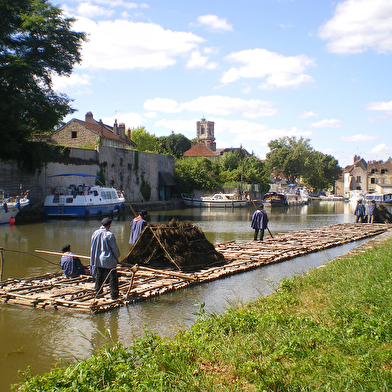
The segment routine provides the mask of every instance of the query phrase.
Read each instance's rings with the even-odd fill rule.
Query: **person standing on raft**
[[[264,210],[264,205],[260,204],[255,212],[253,213],[251,221],[251,228],[254,229],[254,240],[257,240],[258,234],[260,230],[260,241],[263,241],[264,234],[264,230],[268,228],[268,224],[269,220],[267,214]]]
[[[118,281],[118,277],[116,268],[118,259],[120,256],[120,252],[118,248],[114,234],[109,230],[112,222],[111,218],[104,218],[101,222],[101,227],[92,234],[91,243],[91,247],[90,264],[91,274],[95,279],[95,290],[97,294],[101,294],[103,285],[108,278],[109,282],[111,298],[113,300],[118,298],[119,294]]]
[[[135,244],[142,231],[147,224],[145,218],[148,214],[147,210],[143,210],[139,212],[139,214],[131,221],[130,228],[131,232],[129,240],[129,244]]]
[[[356,223],[360,223],[364,222],[365,214],[365,207],[362,203],[362,200],[358,200],[355,209],[354,214],[356,217]]]

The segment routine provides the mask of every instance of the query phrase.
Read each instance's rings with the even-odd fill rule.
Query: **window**
[[[374,169],[373,169],[371,170],[371,174],[373,174],[377,171]]]
[[[359,183],[361,183],[361,176],[357,176],[356,178],[356,182]]]
[[[77,131],[72,131],[71,134],[71,138],[73,139],[77,138]]]
[[[371,184],[376,184],[377,182],[376,183],[376,178],[371,178],[370,181]]]
[[[381,174],[385,174],[386,173],[386,169],[381,169]]]

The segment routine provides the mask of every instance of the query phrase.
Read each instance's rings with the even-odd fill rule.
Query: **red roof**
[[[217,157],[217,153],[216,155],[212,150],[202,143],[198,143],[190,148],[190,149],[184,152],[183,156],[186,157],[196,157],[200,156],[207,157]]]

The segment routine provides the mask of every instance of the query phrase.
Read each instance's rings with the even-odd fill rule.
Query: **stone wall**
[[[18,193],[19,185],[22,184],[24,190],[29,190],[31,205],[41,203],[52,187],[60,185],[68,185],[75,178],[65,177],[50,177],[57,174],[78,173],[97,175],[102,173],[106,184],[121,188],[130,202],[145,202],[140,189],[140,185],[144,181],[147,186],[151,188],[151,194],[150,201],[159,201],[158,182],[158,172],[167,172],[174,176],[174,157],[170,156],[100,146],[97,151],[78,149],[71,149],[69,163],[67,164],[52,162],[47,164],[41,171],[31,175],[20,170],[14,161],[6,162],[0,161],[0,188],[13,194]],[[85,184],[90,184],[86,178]]]

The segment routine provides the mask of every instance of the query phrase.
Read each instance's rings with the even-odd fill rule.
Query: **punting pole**
[[[47,254],[56,255],[62,256],[63,254],[64,253],[48,251],[40,250],[35,250],[35,252],[39,253],[43,253]],[[77,255],[73,254],[74,257],[76,257],[84,259],[89,259],[90,261],[90,256]]]
[[[131,204],[127,198],[124,192],[122,191],[121,191],[127,203],[135,217],[137,216],[137,215],[134,210]],[[112,176],[112,179],[118,189],[120,189],[120,188],[115,179]]]
[[[4,262],[3,251],[5,249],[1,248],[0,249],[1,260],[0,273],[0,281],[4,280],[2,279],[3,275],[3,266]]]

